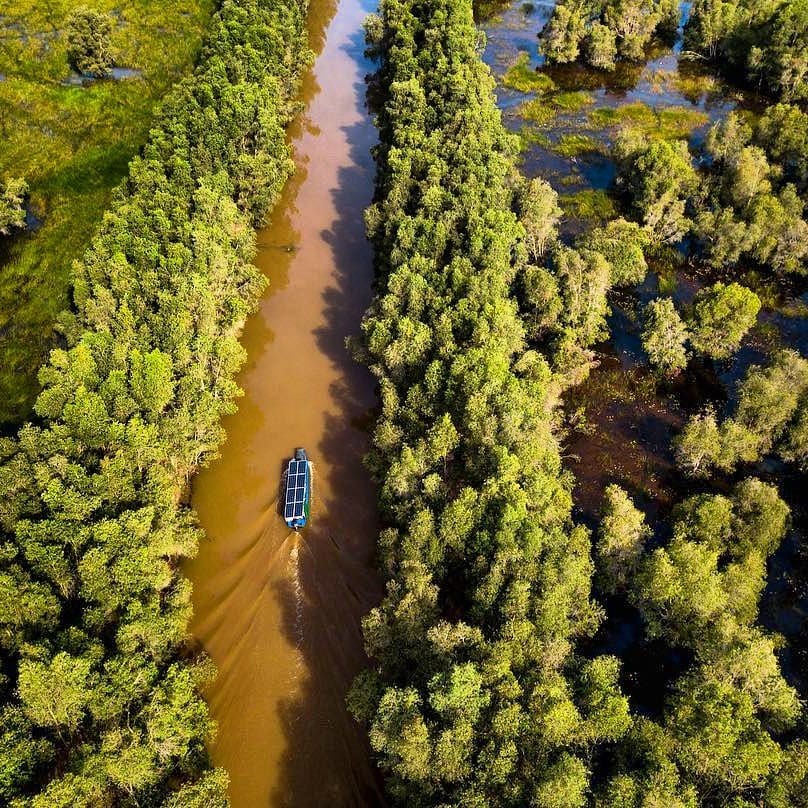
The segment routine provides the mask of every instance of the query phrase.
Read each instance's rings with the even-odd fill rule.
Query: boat
[[[286,474],[286,483],[284,513],[284,520],[289,527],[295,530],[305,527],[309,519],[310,513],[311,483],[311,464],[304,448],[296,448],[294,458],[289,461]]]

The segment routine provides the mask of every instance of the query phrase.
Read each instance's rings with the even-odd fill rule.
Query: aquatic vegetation
[[[521,152],[529,151],[532,147],[539,146],[548,148],[552,145],[549,136],[544,132],[533,127],[527,126],[523,126],[518,132]]]
[[[547,124],[555,118],[557,114],[556,108],[543,98],[529,101],[522,104],[517,108],[516,113],[523,120],[539,125]]]
[[[70,265],[85,251],[112,198],[112,190],[126,177],[127,165],[146,141],[156,107],[174,82],[189,70],[200,47],[202,33],[212,11],[213,0],[179,0],[145,5],[134,0],[93,0],[92,9],[112,16],[109,49],[116,63],[143,71],[139,78],[93,81],[82,87],[63,84],[72,72],[68,62],[67,20],[76,4],[12,0],[3,3],[4,20],[12,19],[0,40],[0,105],[2,124],[0,143],[0,176],[23,176],[30,188],[28,204],[37,228],[4,244],[0,279],[0,424],[16,424],[29,412],[38,388],[36,372],[54,343],[53,328],[61,311],[69,306]]]
[[[591,111],[588,115],[589,123],[598,128],[611,127],[625,125],[630,125],[634,128],[650,128],[656,125],[657,118],[653,109],[643,102],[634,102],[615,107],[600,107]]]
[[[0,802],[38,806],[148,805],[224,807],[227,803],[227,773],[211,769],[205,745],[214,728],[200,690],[215,672],[188,644],[191,587],[179,571],[181,560],[195,553],[200,531],[183,498],[191,475],[222,441],[221,417],[234,410],[236,372],[244,358],[237,334],[265,284],[253,261],[256,225],[264,220],[294,167],[285,135],[301,70],[307,64],[305,4],[243,0],[224,3],[212,20],[203,59],[194,73],[171,92],[140,156],[135,159],[88,251],[73,267],[73,308],[61,318],[65,342],[39,371],[42,390],[35,404],[37,422],[0,441],[0,480],[5,493],[0,510],[0,650],[3,674],[0,684]]]
[[[706,96],[709,96],[718,91],[720,85],[714,74],[706,72],[685,71],[681,65],[671,78],[671,83],[684,97],[692,103],[697,103]]]
[[[617,217],[618,213],[615,202],[607,191],[600,189],[586,189],[575,193],[560,196],[559,201],[562,208],[567,216],[604,223]]]
[[[552,147],[555,152],[566,157],[573,157],[589,153],[606,153],[606,148],[604,144],[588,135],[567,133],[562,135]]]
[[[561,111],[568,113],[576,112],[595,103],[595,98],[590,92],[580,91],[570,91],[558,93],[549,97],[549,101],[557,108]]]
[[[555,84],[551,78],[544,73],[538,72],[530,67],[530,57],[528,53],[523,51],[519,55],[515,64],[508,69],[502,78],[503,86],[527,93],[546,93],[555,89]]]
[[[648,133],[652,136],[669,140],[689,137],[695,129],[708,123],[710,116],[699,110],[695,110],[682,107],[663,107],[657,111],[658,122],[656,128]]]
[[[596,128],[619,127],[629,127],[640,131],[648,137],[666,140],[672,140],[689,137],[693,130],[709,122],[709,115],[699,110],[674,106],[655,109],[641,102],[634,102],[617,107],[601,107],[591,111],[588,116],[589,123]]]

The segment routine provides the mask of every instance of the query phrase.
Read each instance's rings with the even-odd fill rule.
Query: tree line
[[[380,507],[385,526],[378,543],[388,594],[364,621],[364,636],[374,666],[358,677],[349,696],[350,708],[366,725],[392,800],[401,805],[574,806],[586,799],[592,748],[622,735],[629,725],[628,702],[618,689],[619,660],[609,656],[586,658],[576,652],[577,641],[595,631],[601,612],[590,597],[592,566],[588,531],[571,521],[571,478],[563,471],[554,429],[560,379],[541,352],[527,347],[517,288],[532,296],[531,327],[561,315],[559,300],[585,314],[589,308],[587,263],[562,251],[546,274],[535,261],[552,250],[557,204],[543,183],[526,185],[514,170],[515,144],[502,125],[493,94],[493,80],[480,59],[470,2],[451,0],[383,0],[380,16],[369,20],[370,49],[381,56],[377,198],[366,214],[379,272],[377,295],[365,318],[358,354],[377,377],[382,401],[369,462],[380,484]],[[577,314],[551,325],[558,344],[566,334],[587,331]],[[590,259],[609,272],[604,257]]]
[[[789,511],[774,486],[749,477],[725,494],[697,494],[678,504],[660,542],[624,490],[607,488],[593,558],[589,532],[571,519],[570,479],[560,463],[558,402],[562,390],[580,381],[592,360],[591,347],[605,336],[609,289],[638,284],[647,274],[646,252],[677,242],[694,227],[701,184],[686,146],[623,140],[621,161],[628,215],[579,236],[572,245],[558,241],[558,197],[543,179],[524,180],[515,169],[513,145],[502,126],[467,5],[439,0],[386,0],[367,24],[370,51],[380,58],[376,201],[365,214],[378,268],[377,294],[354,349],[378,379],[382,404],[368,461],[378,481],[383,522],[378,549],[388,594],[362,625],[373,666],[358,677],[349,695],[349,708],[364,722],[394,805],[676,807],[800,805],[808,786],[800,698],[780,673],[777,651],[782,639],[757,626],[767,560],[779,545],[789,525]],[[683,318],[668,299],[651,303],[644,342],[672,374],[693,350],[719,359],[733,352],[761,309],[759,297],[736,282],[706,287]],[[620,598],[640,613],[645,639],[683,663],[671,680],[645,683],[664,692],[658,714],[631,708],[619,657],[583,651],[605,615],[593,591],[608,605]],[[797,152],[771,122],[795,110],[782,107],[768,113],[753,135],[771,155]],[[774,156],[785,170],[772,174],[772,194],[781,190],[798,161]],[[715,194],[723,193],[725,165],[714,159]]]
[[[746,83],[789,101],[805,101],[808,97],[808,5],[802,0],[695,0],[685,31],[684,47],[697,52],[713,62],[739,83]]]
[[[301,68],[309,61],[305,30],[305,1],[225,0],[213,18],[197,71],[170,92],[141,155],[135,159],[88,251],[73,268],[74,306],[59,322],[63,342],[41,370],[35,420],[0,442],[0,690],[0,802],[16,807],[47,808],[111,805],[225,806],[227,774],[209,767],[205,744],[214,727],[199,689],[213,674],[212,665],[189,646],[190,585],[179,572],[180,560],[194,554],[201,533],[184,499],[190,475],[214,453],[223,436],[219,419],[234,408],[236,371],[244,358],[237,339],[243,322],[256,303],[265,281],[253,264],[255,225],[263,221],[294,166],[285,139]]]
[[[684,28],[684,49],[712,62],[732,79],[787,101],[808,100],[808,8],[803,0],[695,0]],[[540,35],[540,48],[550,65],[581,61],[596,69],[612,71],[621,60],[644,60],[646,48],[655,37],[671,40],[676,34],[680,20],[680,3],[675,0],[559,0],[548,23]]]
[[[678,30],[680,18],[680,0],[560,0],[555,5],[550,19],[540,35],[540,49],[550,64],[564,64],[580,60],[597,69],[611,71],[619,60],[638,61],[644,58],[646,48],[654,37],[672,39]]]

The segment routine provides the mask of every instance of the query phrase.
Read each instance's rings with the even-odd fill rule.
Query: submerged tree
[[[525,243],[530,259],[537,262],[543,258],[548,248],[556,240],[556,229],[562,213],[558,203],[558,193],[542,178],[535,178],[526,181],[522,184],[516,197],[516,204],[519,220],[525,230]]]
[[[609,71],[614,70],[618,51],[616,34],[608,27],[596,21],[589,29],[584,40],[583,48],[584,58],[589,65],[597,69]]]
[[[727,359],[739,348],[742,339],[754,324],[761,307],[761,302],[757,295],[746,287],[734,282],[728,285],[718,282],[712,286],[701,290],[695,298],[692,315],[689,322],[691,344],[696,350],[715,359]]]
[[[599,570],[604,582],[604,589],[609,592],[613,592],[624,589],[637,571],[643,553],[645,540],[650,536],[651,532],[645,521],[644,515],[634,505],[626,492],[616,484],[610,484],[605,490],[598,538],[595,546]]]
[[[675,442],[677,461],[686,473],[698,476],[706,475],[713,466],[729,472],[740,462],[753,462],[774,450],[785,459],[803,465],[808,457],[808,361],[794,351],[784,350],[776,353],[769,367],[752,366],[739,387],[738,401],[734,413],[719,424],[712,412],[692,418]]]
[[[576,61],[579,55],[581,44],[586,34],[586,26],[588,19],[587,3],[582,0],[561,0],[554,9],[552,17],[543,30],[540,36],[540,50],[549,63],[563,64]]]
[[[649,303],[645,310],[645,320],[641,336],[643,348],[648,356],[652,366],[665,376],[670,377],[675,376],[687,366],[688,354],[685,346],[688,338],[688,331],[671,298],[662,298]]]
[[[621,180],[629,196],[634,213],[654,239],[661,243],[676,243],[690,230],[691,222],[686,214],[688,201],[699,187],[699,179],[694,169],[687,143],[683,141],[672,142],[664,141],[650,142],[638,132],[626,131],[620,135],[615,146],[615,154],[619,166]]]

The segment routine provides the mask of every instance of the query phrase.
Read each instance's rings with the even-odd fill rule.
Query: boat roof
[[[305,494],[306,484],[307,460],[292,460],[289,463],[287,475],[286,492],[284,514],[285,519],[295,519],[304,517]]]

